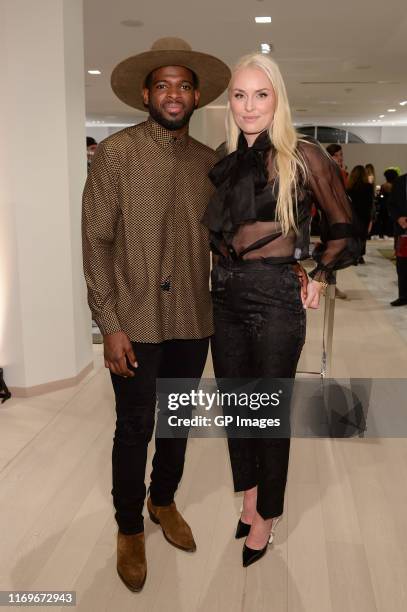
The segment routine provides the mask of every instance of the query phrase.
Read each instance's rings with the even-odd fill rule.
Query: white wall
[[[86,126],[86,136],[94,137],[93,138],[97,141],[95,142],[99,143],[104,139],[110,135],[110,129],[112,129],[107,126],[95,127]],[[117,128],[117,130],[118,130],[122,128]],[[85,142],[84,145],[85,147]]]
[[[407,144],[407,126],[400,126],[396,127],[388,126],[390,127],[384,126],[381,129],[381,143],[402,143]]]
[[[224,142],[226,137],[225,126],[225,108],[213,108],[209,107],[206,110],[206,126],[207,124],[206,142],[209,146],[215,149],[223,142]]]
[[[407,144],[407,126],[344,126],[339,123],[331,126],[339,129],[348,130],[363,139],[367,143],[374,144],[372,143],[381,144]],[[328,123],[327,125],[332,125]]]
[[[381,131],[381,127],[371,126],[351,126],[347,127],[341,126],[334,126],[340,129],[346,129],[358,136],[366,143],[381,143],[382,136]]]
[[[87,303],[87,291],[83,273],[81,229],[81,203],[83,187],[87,172],[86,159],[86,152],[82,150],[81,144],[85,141],[85,129],[79,118],[83,119],[85,106],[84,71],[82,0],[64,0],[63,9],[65,88],[67,164],[67,188],[68,206],[70,214],[70,269],[72,286],[73,328],[75,332],[75,374],[82,371],[89,363],[92,358],[89,334],[90,313]]]
[[[7,60],[1,66],[2,95],[0,99],[0,117],[7,117],[7,124],[3,118],[0,148],[6,166],[0,188],[3,219],[9,221],[0,240],[0,260],[3,267],[0,298],[0,329],[4,330],[0,351],[0,363],[4,366],[7,385],[23,389],[75,377],[92,359],[90,316],[86,303],[82,273],[80,226],[81,194],[86,175],[84,84],[82,20],[82,0],[39,0],[29,4],[24,0],[3,0],[0,18],[2,57]]]
[[[365,165],[370,162],[374,165],[376,172],[377,184],[384,182],[383,171],[390,166],[399,166],[403,172],[407,172],[407,144],[346,144],[341,146],[343,147],[345,163],[349,172],[356,165],[360,164]]]

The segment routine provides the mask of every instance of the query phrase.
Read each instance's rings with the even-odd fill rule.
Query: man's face
[[[198,104],[200,95],[198,90],[194,89],[192,72],[187,68],[179,66],[166,66],[153,71],[149,88],[143,88],[143,94],[144,104],[148,107],[151,117],[168,130],[179,130],[188,124],[189,120]]]
[[[344,159],[343,155],[343,151],[342,149],[338,151],[332,156],[333,158],[340,167],[344,166],[343,165]]]

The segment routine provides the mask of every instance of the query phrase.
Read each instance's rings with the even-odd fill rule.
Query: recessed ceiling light
[[[271,45],[267,43],[261,43],[261,52],[264,54],[269,54],[271,51]]]
[[[379,118],[383,118],[386,116],[382,114],[382,115],[379,116]]]
[[[88,70],[88,73],[92,75],[100,75],[101,73],[101,71],[99,70]]]
[[[255,22],[258,23],[271,23],[272,20],[270,16],[265,16],[263,17],[255,17]]]
[[[387,112],[396,112],[396,109],[387,109]]]
[[[402,107],[403,106],[407,105],[407,100],[405,100],[399,103]]]

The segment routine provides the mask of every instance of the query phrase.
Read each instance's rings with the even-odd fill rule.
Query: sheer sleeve
[[[307,168],[306,185],[311,192],[315,203],[321,212],[321,244],[314,249],[313,257],[317,263],[316,268],[309,275],[316,280],[330,282],[333,278],[333,271],[347,267],[357,262],[360,251],[359,241],[353,223],[351,206],[342,181],[339,168],[318,143],[300,141],[299,150],[303,157]]]

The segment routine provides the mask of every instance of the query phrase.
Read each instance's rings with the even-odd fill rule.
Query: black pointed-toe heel
[[[258,550],[252,549],[248,547],[244,543],[243,550],[243,567],[247,567],[262,558],[265,554],[269,543],[267,543],[264,548]]]
[[[247,537],[250,531],[251,525],[247,524],[243,522],[239,519],[236,530],[235,535],[235,539],[239,539],[243,537]]]
[[[274,517],[272,522],[272,526],[269,538],[264,548],[259,550],[249,548],[244,543],[243,552],[243,566],[246,567],[250,565],[258,560],[264,556],[267,550],[268,545],[273,543],[276,528],[277,524],[281,519],[282,515],[278,517]]]

